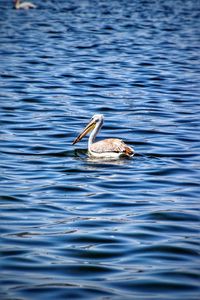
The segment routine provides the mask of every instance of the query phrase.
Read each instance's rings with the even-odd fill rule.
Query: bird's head
[[[97,124],[100,124],[100,127],[103,123],[104,118],[102,114],[95,114],[91,119],[84,129],[73,142],[72,144],[74,145],[74,144],[78,143],[81,139],[95,128]]]

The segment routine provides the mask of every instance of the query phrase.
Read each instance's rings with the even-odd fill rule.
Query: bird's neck
[[[90,146],[94,143],[96,136],[98,132],[99,131],[94,130],[96,129],[94,128],[91,133],[88,140],[88,149],[90,149]]]
[[[16,0],[14,1],[15,3],[15,8],[19,8],[20,2],[20,0]]]
[[[97,134],[100,130],[103,124],[103,121],[99,122],[101,123],[96,124],[95,128],[93,129],[89,137],[88,142],[88,148],[89,150],[91,146],[94,142]]]

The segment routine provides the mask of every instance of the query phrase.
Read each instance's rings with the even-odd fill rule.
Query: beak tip
[[[73,139],[72,145],[76,144],[78,141],[77,137],[74,141]]]
[[[93,129],[93,123],[90,122],[85,128],[78,136],[72,143],[72,145],[73,145],[77,143],[89,132]]]

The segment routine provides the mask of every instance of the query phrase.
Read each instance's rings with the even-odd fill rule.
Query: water
[[[200,176],[199,163],[200,140],[199,123],[200,66],[199,62],[200,1],[116,1],[34,1],[39,8],[29,11],[13,11],[11,1],[0,2],[0,58],[1,182],[1,300],[50,299],[126,299],[167,299],[196,300],[200,298],[199,220],[199,180]],[[102,113],[105,117],[105,123],[99,136],[103,138],[112,137],[122,138],[137,152],[132,160],[100,161],[88,159],[86,153],[87,139],[72,147],[72,142],[94,113]]]

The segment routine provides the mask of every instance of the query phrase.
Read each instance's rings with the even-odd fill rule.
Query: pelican
[[[36,8],[36,5],[30,2],[24,2],[20,3],[20,0],[14,0],[14,8],[17,9],[25,9]]]
[[[134,155],[134,150],[130,147],[125,144],[121,139],[112,138],[106,139],[96,142],[94,142],[95,139],[97,134],[100,130],[103,124],[104,118],[104,116],[100,114],[95,114],[91,119],[88,124],[84,129],[73,142],[73,145],[80,141],[84,136],[90,132],[91,132],[89,137],[88,144],[88,150],[89,156],[96,158],[118,159],[122,156],[131,157]]]

